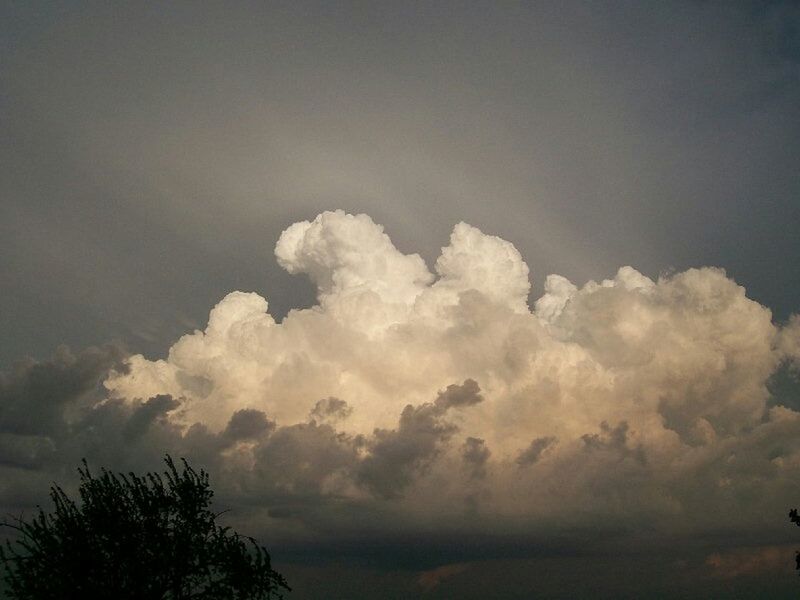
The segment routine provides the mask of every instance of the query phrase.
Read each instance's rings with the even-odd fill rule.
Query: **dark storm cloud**
[[[237,442],[265,437],[275,426],[262,412],[244,409],[234,412],[224,430],[218,434],[210,433],[201,424],[185,429],[169,421],[167,415],[180,409],[180,402],[168,395],[157,395],[145,400],[107,399],[102,383],[112,369],[124,371],[123,352],[114,345],[103,348],[91,348],[75,355],[64,346],[50,360],[39,362],[29,360],[19,363],[10,372],[0,372],[0,463],[5,484],[0,491],[0,502],[6,509],[23,507],[42,500],[49,481],[57,479],[68,488],[76,481],[75,469],[85,457],[91,465],[101,465],[122,471],[160,468],[162,458],[166,452],[198,458],[204,465],[216,470],[221,464],[221,452]]]
[[[123,430],[123,437],[127,440],[135,440],[141,437],[150,427],[155,421],[163,419],[169,411],[176,409],[181,404],[168,395],[158,395],[151,398],[137,406],[128,419]]]
[[[268,483],[271,488],[285,497],[323,497],[322,485],[325,478],[337,470],[351,471],[358,460],[355,444],[348,436],[338,433],[329,425],[311,422],[282,427],[275,431],[265,443],[258,447],[256,454],[255,478]]]
[[[628,443],[628,436],[629,426],[626,421],[622,421],[613,427],[604,421],[600,425],[600,433],[584,434],[581,438],[584,444],[585,449],[590,452],[608,452],[618,454],[624,456],[631,456],[643,464],[647,461],[642,446],[630,447]]]
[[[541,437],[533,440],[527,448],[520,453],[516,460],[517,464],[523,467],[536,463],[541,458],[542,454],[546,452],[548,448],[552,447],[558,441],[553,437]]]
[[[60,432],[65,426],[65,412],[96,400],[99,385],[112,367],[124,370],[123,352],[115,346],[107,346],[103,348],[89,348],[75,356],[67,347],[61,347],[50,361],[39,362],[29,359],[16,363],[10,372],[0,372],[0,432],[4,432],[22,435],[47,435]]]
[[[335,421],[343,419],[350,415],[352,410],[345,401],[334,397],[329,397],[318,401],[310,413],[310,417],[322,421]]]
[[[471,406],[483,401],[477,381],[469,379],[460,385],[452,384],[439,394],[435,402],[415,407],[408,405],[403,409],[397,430],[376,429],[373,438],[369,443],[370,454],[362,463],[359,469],[359,479],[372,491],[387,498],[398,497],[418,474],[425,471],[438,454],[441,447],[459,428],[442,418],[449,409]]]
[[[268,420],[265,414],[261,411],[253,409],[241,409],[234,412],[228,424],[222,433],[221,438],[228,440],[230,444],[241,440],[256,439],[267,434],[275,429],[275,423]]]
[[[478,478],[485,476],[485,466],[487,461],[491,455],[491,452],[482,439],[471,437],[467,437],[462,447],[462,458],[465,464],[470,471],[471,477]]]
[[[454,384],[450,385],[442,392],[438,396],[434,404],[436,408],[443,412],[451,408],[457,408],[470,406],[482,402],[483,398],[480,393],[480,388],[477,382],[472,379],[466,379],[462,385]]]
[[[0,491],[0,502],[6,509],[26,507],[41,501],[49,481],[59,476],[67,487],[75,480],[73,471],[83,457],[94,463],[114,465],[121,469],[139,469],[157,464],[165,448],[177,447],[181,430],[165,421],[165,415],[179,404],[169,396],[157,396],[146,401],[123,402],[119,400],[106,400],[101,383],[112,369],[125,369],[123,352],[114,345],[101,348],[90,348],[75,355],[63,346],[50,360],[39,362],[29,360],[19,363],[10,371],[0,373],[0,462],[5,484]]]

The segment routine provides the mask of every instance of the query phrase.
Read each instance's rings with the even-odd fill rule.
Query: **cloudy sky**
[[[0,7],[0,507],[5,514],[42,503],[53,479],[69,487],[81,458],[117,469],[156,469],[166,451],[206,467],[234,525],[263,539],[294,588],[291,598],[480,598],[797,597],[794,555],[800,536],[785,514],[800,503],[800,317],[800,118],[800,10],[795,2],[287,3],[123,4],[32,1]]]

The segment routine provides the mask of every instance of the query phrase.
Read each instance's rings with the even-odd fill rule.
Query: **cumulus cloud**
[[[196,458],[216,476],[223,498],[261,516],[265,530],[324,536],[348,527],[379,532],[402,526],[430,532],[537,533],[548,527],[629,529],[643,526],[688,534],[709,529],[755,531],[800,495],[800,413],[772,404],[766,382],[781,366],[797,360],[798,318],[782,327],[719,268],[692,269],[653,280],[626,266],[609,279],[579,286],[555,274],[544,279],[544,291],[529,309],[529,269],[512,244],[460,222],[431,272],[419,256],[402,254],[371,218],[336,211],[290,226],[276,243],[276,257],[289,272],[308,275],[318,288],[318,305],[290,312],[279,324],[270,315],[268,301],[254,293],[232,292],[212,308],[206,328],[181,337],[161,361],[96,349],[76,357],[65,353],[44,364],[23,364],[0,380],[0,449],[6,469],[55,472],[84,455],[116,468],[154,465],[164,450]]]

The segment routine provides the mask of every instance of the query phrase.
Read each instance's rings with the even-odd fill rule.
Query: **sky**
[[[0,6],[0,506],[4,515],[44,503],[50,482],[73,485],[81,458],[119,470],[157,470],[166,451],[207,468],[232,525],[263,540],[294,589],[290,598],[574,598],[797,597],[794,555],[800,537],[785,515],[800,499],[800,285],[800,9],[795,2],[281,3],[123,4],[32,1]]]

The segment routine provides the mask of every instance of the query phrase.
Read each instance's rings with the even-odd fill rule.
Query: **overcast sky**
[[[7,4],[2,15],[1,94],[2,209],[0,323],[3,365],[23,355],[47,356],[60,342],[78,346],[119,338],[134,350],[162,353],[176,334],[202,324],[211,305],[232,288],[265,293],[278,315],[314,300],[310,286],[278,269],[271,252],[282,228],[334,207],[369,214],[385,227],[400,248],[434,261],[452,226],[462,220],[513,242],[531,267],[534,298],[548,273],[560,273],[580,283],[609,276],[625,263],[651,276],[688,266],[719,265],[783,320],[798,306],[800,241],[800,140],[800,49],[797,8],[793,3],[534,3],[498,8],[492,4],[310,3],[217,5],[203,9],[179,3],[149,8],[134,4],[28,2]]]
[[[253,526],[284,544],[287,574],[323,587],[333,577],[324,558],[343,553],[362,565],[347,585],[392,588],[398,596],[480,593],[495,597],[531,597],[530,571],[551,574],[539,582],[544,597],[581,595],[567,574],[579,569],[610,597],[625,597],[610,573],[647,572],[647,589],[746,590],[759,598],[764,577],[789,581],[782,555],[793,559],[793,530],[781,535],[781,512],[775,530],[759,540],[759,518],[734,531],[701,509],[705,485],[737,485],[736,502],[721,494],[714,508],[726,516],[800,504],[798,470],[756,484],[767,439],[780,440],[769,460],[795,461],[794,410],[800,404],[790,367],[800,354],[800,321],[784,326],[800,306],[800,9],[796,2],[266,3],[161,4],[30,1],[0,6],[0,369],[0,461],[10,482],[0,490],[2,506],[31,506],[53,476],[96,450],[82,437],[93,426],[114,429],[103,443],[132,445],[113,460],[121,467],[156,467],[163,451],[183,451],[221,466],[233,447],[249,444],[257,465],[298,451],[322,471],[290,486],[300,495],[265,490],[229,502],[254,509]],[[534,483],[595,453],[620,486],[645,490],[632,499],[581,475],[553,496],[512,485],[514,470],[530,464]],[[430,479],[452,453],[473,469],[451,492],[471,499],[484,528],[457,519],[442,529]],[[588,523],[560,516],[554,504],[596,500],[608,530],[588,548]],[[660,535],[674,525],[687,535],[673,546],[663,535],[654,559],[636,554],[652,519]],[[691,474],[657,482],[654,465],[694,464]],[[247,409],[263,439],[236,433],[235,410]],[[733,473],[715,471],[734,445],[748,464]],[[291,309],[319,307],[276,326],[265,323],[263,297],[278,324]],[[675,506],[654,507],[658,489],[680,488]],[[363,338],[395,363],[390,367],[356,349]],[[393,462],[409,439],[422,451],[400,466]],[[528,514],[518,498],[540,494],[538,511]],[[130,442],[138,422],[161,429]],[[209,311],[233,290],[258,294],[227,297],[210,324]],[[524,408],[526,394],[560,400]],[[763,505],[750,498],[762,484],[771,490]],[[342,509],[321,500],[326,494],[349,499]],[[194,421],[207,428],[202,438],[185,433]],[[611,560],[617,552],[635,554],[642,563]],[[409,555],[412,537],[432,550]],[[231,342],[232,322],[250,337]],[[794,579],[771,595],[795,594]],[[496,492],[485,504],[477,480]],[[718,549],[699,530],[725,538]],[[721,373],[701,378],[693,364]],[[70,411],[77,406],[90,411],[77,421]],[[344,586],[341,597],[368,593]],[[178,344],[181,334],[209,330]],[[599,292],[588,281],[611,280]]]

